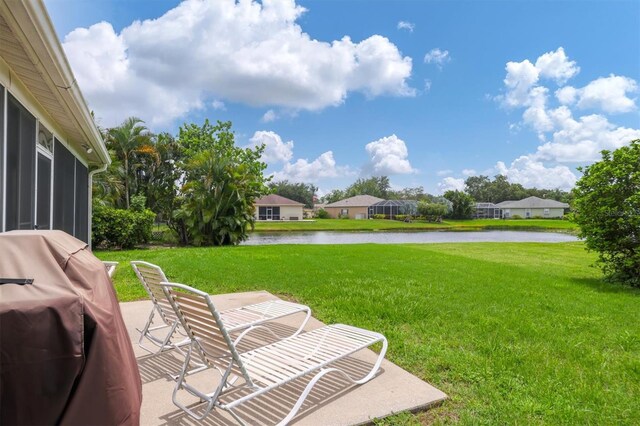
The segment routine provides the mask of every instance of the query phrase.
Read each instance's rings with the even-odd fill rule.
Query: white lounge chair
[[[113,275],[119,263],[118,262],[110,261],[103,261],[103,265],[104,264],[107,271],[109,277],[111,278]]]
[[[373,378],[378,371],[387,349],[387,339],[381,334],[342,324],[331,325],[283,339],[277,342],[242,353],[238,351],[237,346],[243,338],[256,327],[249,328],[233,341],[221,315],[217,310],[208,294],[181,284],[162,282],[163,290],[191,340],[191,344],[186,354],[184,364],[173,393],[173,402],[190,416],[198,420],[204,419],[215,407],[228,411],[239,423],[245,424],[234,410],[242,404],[304,376],[313,375],[289,412],[279,424],[284,426],[294,417],[317,382],[325,375],[331,373],[339,374],[353,384],[362,384]],[[194,348],[207,367],[217,368],[222,377],[212,393],[206,393],[185,382],[191,355]],[[350,355],[380,342],[382,346],[380,353],[372,369],[362,379],[353,378],[334,364]],[[200,416],[179,401],[177,397],[181,389],[208,403]]]
[[[159,266],[143,261],[132,261],[131,264],[138,278],[153,302],[153,306],[143,330],[137,329],[140,333],[139,346],[143,349],[153,354],[157,354],[165,350],[176,349],[182,353],[181,347],[190,343],[190,339],[187,337],[178,342],[173,342],[172,338],[176,332],[182,332],[179,328],[180,323],[172,307],[167,300],[160,283],[168,280]],[[245,329],[287,316],[299,313],[307,313],[299,328],[292,334],[295,335],[301,332],[311,316],[311,309],[304,305],[278,300],[274,300],[223,311],[219,314],[229,332],[239,332]],[[160,338],[151,333],[162,329],[168,329],[167,333]],[[161,324],[152,327],[153,320],[156,312],[161,320]],[[143,343],[145,339],[152,343],[157,349],[146,348]]]

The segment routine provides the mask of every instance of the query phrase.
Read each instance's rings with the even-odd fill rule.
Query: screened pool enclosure
[[[393,219],[398,215],[417,215],[417,201],[413,200],[384,200],[369,206],[369,217],[371,218],[377,214],[382,214],[389,219]]]

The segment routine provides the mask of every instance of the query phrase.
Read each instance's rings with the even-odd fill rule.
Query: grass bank
[[[317,231],[349,231],[424,230],[494,230],[498,229],[515,230],[529,230],[550,231],[577,232],[578,228],[576,224],[567,220],[539,219],[505,220],[482,219],[474,220],[448,220],[441,223],[432,223],[421,221],[416,221],[409,223],[391,220],[376,220],[318,219],[314,221],[265,221],[256,223],[255,232]]]
[[[217,248],[176,248],[96,253],[100,258],[124,262],[114,276],[120,300],[133,300],[146,296],[126,262],[137,258],[162,265],[171,280],[187,283],[212,293],[264,290],[277,294],[285,294],[311,306],[316,317],[328,323],[342,322],[382,332],[389,338],[388,359],[446,392],[452,398],[439,408],[417,415],[398,415],[385,424],[445,423],[484,424],[637,424],[640,414],[640,324],[638,320],[640,291],[603,284],[599,272],[590,266],[596,257],[586,252],[581,243],[544,244],[538,243],[467,243],[463,244],[300,246],[265,246]]]

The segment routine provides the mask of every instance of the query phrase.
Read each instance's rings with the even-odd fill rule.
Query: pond
[[[564,233],[523,231],[506,231],[491,230],[487,231],[423,231],[401,232],[338,232],[334,231],[298,232],[274,232],[252,233],[248,239],[243,245],[303,244],[353,244],[370,243],[391,244],[414,243],[446,243],[469,242],[539,242],[554,243],[579,241],[576,236]]]

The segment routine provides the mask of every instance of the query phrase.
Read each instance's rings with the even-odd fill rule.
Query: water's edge
[[[407,230],[395,231],[314,231],[295,232],[293,231],[252,233],[248,239],[241,245],[303,244],[361,244],[368,243],[391,244],[416,243],[445,243],[468,242],[547,242],[551,243],[580,241],[575,235],[556,231],[490,230],[459,230],[436,231],[432,230],[411,231]]]

